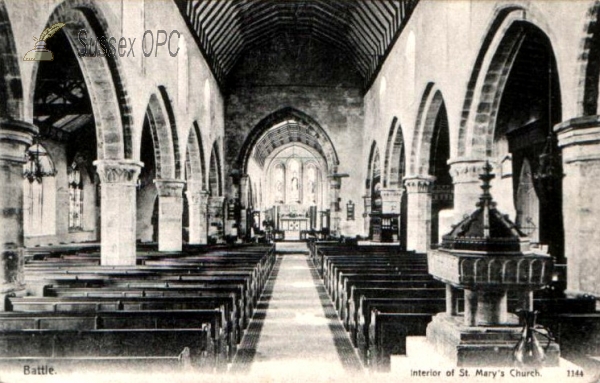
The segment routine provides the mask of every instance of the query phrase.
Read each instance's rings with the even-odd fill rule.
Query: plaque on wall
[[[355,216],[355,204],[351,201],[349,201],[346,206],[347,218],[345,218],[349,221],[353,221]]]

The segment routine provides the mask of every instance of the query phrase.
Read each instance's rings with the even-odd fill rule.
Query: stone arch
[[[365,195],[370,196],[372,191],[374,179],[375,165],[379,165],[377,167],[380,172],[381,167],[378,163],[380,159],[379,151],[378,146],[376,141],[374,140],[371,145],[371,147],[367,164],[367,175],[365,185],[366,192]]]
[[[90,96],[94,101],[92,105],[96,126],[96,132],[98,144],[98,159],[133,159],[132,133],[133,123],[132,112],[121,65],[116,57],[103,57],[85,58],[75,54],[82,72]],[[94,0],[66,0],[55,8],[48,20],[47,26],[61,21],[67,24],[60,33],[64,32],[74,50],[81,46],[78,35],[80,30],[85,30],[87,34],[87,40],[92,39],[96,40],[99,36],[118,36],[111,27],[106,16]],[[30,101],[29,105],[33,105],[33,99],[35,92],[36,80],[31,82]],[[34,62],[33,79],[37,77],[39,62]],[[32,114],[32,109],[26,112]]]
[[[392,120],[391,126],[388,132],[388,136],[386,145],[386,149],[384,159],[384,169],[383,186],[386,187],[388,186],[388,179],[390,175],[389,172],[389,168],[391,159],[390,158],[390,154],[392,143],[393,137],[395,133],[395,127],[398,119],[394,116]]]
[[[11,24],[4,0],[0,0],[0,56],[3,58],[0,61],[0,120],[7,119],[23,120],[23,91],[19,65],[20,57],[18,57],[13,34]]]
[[[425,90],[419,107],[415,132],[412,142],[410,161],[410,175],[425,175],[429,174],[432,140],[435,126],[438,115],[444,106],[444,101],[441,91],[437,89],[433,83],[428,83]]]
[[[550,40],[549,29],[544,20],[539,17],[533,6],[527,7],[509,5],[498,10],[482,42],[480,52],[477,57],[468,84],[462,111],[460,125],[458,134],[457,157],[476,158],[484,158],[492,156],[495,124],[500,102],[513,63],[527,34],[526,25],[539,29]]]
[[[222,196],[222,173],[220,152],[217,139],[212,146],[210,158],[209,179],[209,189],[211,196]]]
[[[586,116],[599,114],[598,108],[600,92],[599,90],[600,86],[600,1],[596,0],[589,9],[585,17],[585,26],[584,30],[585,36],[581,45],[582,49],[580,56],[578,58],[581,65],[580,70],[579,93],[578,97],[579,105],[578,115]]]
[[[249,160],[256,143],[274,126],[287,120],[293,119],[299,122],[303,127],[307,129],[306,137],[310,139],[314,144],[318,145],[327,161],[329,172],[335,173],[339,164],[338,156],[332,141],[326,132],[316,120],[304,113],[292,107],[286,107],[275,112],[262,119],[249,134],[240,151],[237,163],[239,169],[246,173]],[[295,139],[301,143],[302,138],[289,135],[286,139],[290,142]]]
[[[181,179],[181,165],[179,155],[178,142],[176,128],[174,124],[174,115],[164,88],[159,87],[159,96],[155,93],[150,96],[146,113],[146,121],[149,125],[152,137],[156,162],[156,175],[157,179]]]
[[[204,152],[200,130],[198,123],[194,121],[193,125],[189,132],[187,142],[186,163],[188,167],[188,175],[186,179],[200,182],[203,189],[206,187],[205,182],[206,169],[205,164]]]
[[[384,175],[383,186],[394,189],[402,187],[402,180],[405,174],[406,161],[404,139],[402,129],[398,122],[397,117],[394,117],[389,131],[386,149],[384,169]]]

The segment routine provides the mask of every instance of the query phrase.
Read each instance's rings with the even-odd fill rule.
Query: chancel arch
[[[252,180],[259,180],[257,203],[252,214],[246,214],[261,222],[263,230],[267,227],[271,230],[288,239],[297,239],[309,232],[315,233],[330,230],[330,205],[331,201],[329,176],[335,175],[339,162],[336,151],[329,137],[320,125],[308,115],[292,108],[284,108],[263,119],[254,129],[244,144],[238,162],[242,173]],[[245,235],[250,235],[250,217]]]

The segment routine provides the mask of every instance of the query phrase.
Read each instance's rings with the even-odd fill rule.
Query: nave
[[[239,348],[230,371],[237,374],[243,373],[256,380],[270,376],[287,377],[300,375],[310,381],[325,381],[329,379],[362,372],[363,368],[337,315],[313,264],[308,257],[308,250],[305,243],[277,243],[278,259],[260,300],[248,330]]]
[[[393,361],[411,353],[411,336],[425,337],[437,356],[452,355],[454,368],[466,362],[513,365],[510,349],[516,347],[525,326],[554,332],[544,354],[553,366],[567,360],[585,368],[600,364],[600,262],[598,256],[600,201],[600,7],[597,0],[436,1],[432,0],[178,0],[161,2],[141,0],[0,0],[0,210],[0,359],[0,375],[14,370],[19,381],[39,363],[66,374],[89,362],[110,373],[133,363],[145,371],[193,367],[194,373],[236,377],[235,371],[261,379],[272,362],[301,377],[299,363],[288,364],[283,356],[295,351],[316,366],[325,360],[342,376],[364,376],[352,369],[398,371]],[[276,254],[273,241],[309,241],[308,266],[303,263],[305,249]],[[129,43],[132,55],[102,54],[101,37]],[[32,49],[31,34],[57,27],[55,34]],[[502,341],[479,351],[499,325]],[[45,41],[55,60],[35,60]],[[293,329],[310,324],[311,336],[297,336]],[[96,53],[82,56],[82,35]],[[461,337],[476,333],[465,352]],[[150,36],[157,49],[146,55]],[[291,348],[274,339],[283,335]]]

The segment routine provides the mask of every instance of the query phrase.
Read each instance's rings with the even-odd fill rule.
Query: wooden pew
[[[239,285],[222,285],[220,286],[194,286],[173,288],[169,287],[157,287],[135,288],[119,287],[109,286],[100,288],[72,287],[46,287],[44,296],[51,297],[73,297],[77,296],[84,297],[104,297],[117,298],[142,297],[171,298],[184,297],[192,298],[195,297],[208,297],[225,294],[235,294],[236,309],[239,314],[240,320],[240,326],[245,329],[252,314],[250,307],[246,303],[243,293],[243,288]]]
[[[26,265],[26,275],[30,282],[39,283],[41,292],[46,296],[42,298],[12,298],[13,307],[30,310],[49,309],[53,311],[67,308],[72,311],[69,315],[98,314],[102,312],[102,307],[131,308],[135,307],[168,310],[174,307],[200,309],[205,308],[199,301],[206,303],[220,297],[234,299],[234,304],[220,306],[220,311],[224,313],[222,328],[226,339],[220,343],[234,345],[240,340],[242,332],[241,328],[246,326],[276,260],[273,246],[256,248],[240,247],[235,249],[223,248],[203,254],[156,254],[151,251],[144,255],[143,265],[135,267],[111,267],[90,265],[88,261],[99,261],[99,254],[85,254],[67,253],[48,257],[43,260],[33,260]],[[118,355],[104,357],[113,360],[120,360]],[[172,361],[174,356],[157,356]],[[233,355],[234,348],[229,347],[229,356]],[[231,314],[226,307],[231,307]],[[71,355],[67,359],[75,359]]]
[[[244,308],[244,315],[251,315],[254,306],[262,289],[251,283],[251,278],[246,272],[234,272],[223,274],[219,272],[204,274],[194,274],[167,276],[146,279],[136,274],[124,274],[114,273],[109,276],[100,271],[88,271],[83,274],[60,274],[40,275],[36,280],[37,286],[35,290],[43,292],[33,295],[50,295],[48,288],[62,288],[64,292],[69,288],[102,288],[106,290],[123,288],[124,290],[137,288],[142,289],[179,289],[183,290],[207,288],[219,286],[228,286],[238,291],[241,298],[240,309]],[[72,291],[79,293],[77,289]]]
[[[392,299],[421,298],[428,299],[430,298],[437,299],[445,298],[445,288],[397,288],[393,289],[387,288],[363,288],[359,289],[356,289],[354,293],[359,298],[357,304],[351,299],[348,312],[348,319],[349,327],[356,329],[357,328],[356,323],[358,323],[359,312],[363,311],[363,315],[369,315],[362,308],[366,306],[365,301],[372,298],[387,298]],[[356,347],[356,332],[350,334],[351,341]],[[354,323],[353,327],[350,323]]]
[[[337,310],[342,318],[348,307],[350,297],[354,288],[382,287],[431,288],[440,288],[445,286],[440,282],[435,280],[431,277],[427,275],[420,279],[415,280],[407,278],[403,278],[403,275],[395,276],[390,276],[384,275],[378,276],[374,276],[370,274],[352,274],[341,276],[341,283],[332,299]]]
[[[204,359],[208,356],[215,368],[222,367],[226,359],[226,346],[227,340],[223,338],[223,331],[221,327],[225,320],[223,310],[220,308],[211,310],[159,311],[102,312],[86,313],[34,313],[6,312],[0,313],[0,339],[26,339],[30,338],[29,334],[44,338],[48,334],[52,332],[53,355],[47,355],[48,349],[41,346],[34,349],[30,348],[21,355],[30,356],[39,356],[38,352],[51,358],[56,356],[67,357],[84,355],[76,352],[72,355],[57,355],[55,350],[68,346],[55,340],[60,339],[71,339],[67,333],[74,331],[85,332],[89,330],[113,330],[118,333],[124,333],[120,330],[167,329],[173,329],[178,331],[184,329],[193,329],[210,335],[201,349],[191,350],[192,356],[195,352]],[[105,339],[113,337],[109,331],[97,332],[90,335],[97,342],[104,343]],[[135,331],[131,336],[148,336],[146,332]],[[118,350],[107,356],[112,357],[122,356]],[[198,360],[194,364],[207,364],[207,360]],[[162,335],[163,331],[158,335],[165,339],[170,338],[168,334]],[[168,358],[179,357],[179,353],[168,356],[162,356]],[[11,353],[4,352],[3,357],[11,356]],[[21,337],[14,332],[18,330],[22,331]],[[110,352],[110,350],[99,350],[103,353]],[[125,343],[131,343],[124,336]],[[184,334],[188,337],[194,334]],[[16,349],[20,347],[17,341]],[[142,355],[143,360],[147,355]]]
[[[376,309],[380,312],[391,313],[413,313],[434,315],[445,310],[445,298],[407,298],[403,299],[375,298],[362,301],[363,305],[360,311],[357,323],[351,323],[350,333],[356,337],[356,344],[359,354],[367,364],[369,352],[371,346],[369,338],[369,327],[371,323],[371,314],[372,310]]]
[[[427,272],[426,270],[409,268],[390,267],[375,265],[371,266],[352,266],[334,267],[334,276],[333,274],[330,284],[329,289],[332,299],[336,300],[339,294],[344,289],[344,277],[348,275],[370,275],[386,273],[393,274],[397,274],[402,280],[408,280],[410,275],[419,277],[418,279],[432,278]]]
[[[210,296],[157,298],[153,297],[128,297],[124,298],[94,297],[19,297],[9,298],[9,310],[22,313],[67,313],[96,313],[101,314],[106,311],[110,311],[173,310],[203,310],[219,307],[224,313],[225,323],[221,326],[227,337],[228,352],[231,358],[237,349],[237,344],[241,341],[242,331],[240,324],[240,319],[236,310],[234,294],[223,294],[219,296],[215,294]]]
[[[384,313],[374,308],[371,313],[371,317],[369,329],[369,342],[370,346],[369,351],[368,366],[376,371],[385,372],[389,372],[391,363],[391,355],[406,355],[406,336],[424,335],[428,324],[431,320],[433,315],[424,313]]]
[[[349,313],[351,309],[351,302],[353,302],[353,307],[358,307],[359,305],[360,295],[363,289],[404,289],[417,288],[424,289],[441,288],[439,282],[432,280],[434,279],[426,280],[387,280],[365,280],[351,281],[348,285],[348,290],[344,290],[342,298],[340,301],[338,312],[345,327],[348,328],[352,319]]]
[[[559,344],[561,356],[570,361],[585,368],[597,368],[597,358],[600,357],[600,312],[596,311],[588,313],[549,313],[540,316],[538,322],[550,329]]]
[[[202,328],[200,329],[132,329],[68,330],[45,330],[37,329],[0,331],[0,364],[3,368],[16,365],[23,369],[23,361],[49,362],[56,366],[55,362],[85,360],[86,367],[95,365],[97,361],[107,359],[125,361],[129,367],[134,363],[141,368],[172,367],[190,365],[193,369],[211,370],[215,368],[215,362],[207,356],[207,348],[210,344],[210,329]]]

